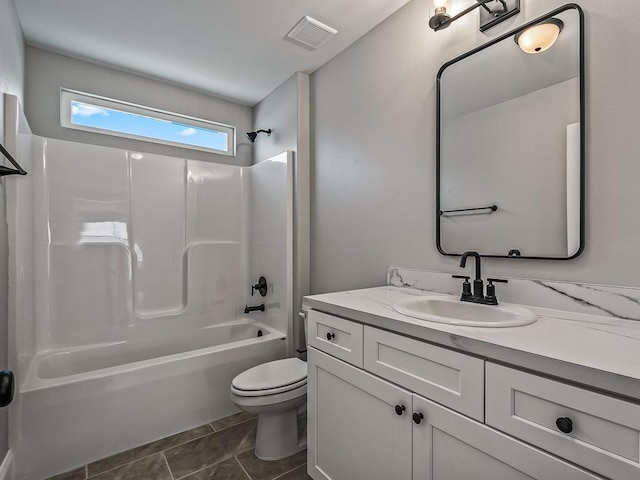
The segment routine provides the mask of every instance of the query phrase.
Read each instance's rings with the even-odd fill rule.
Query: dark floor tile
[[[49,478],[48,480],[85,480],[86,476],[85,467],[81,467],[81,468],[71,471]]]
[[[162,453],[157,453],[150,456],[137,460],[133,462],[106,472],[91,478],[91,480],[173,480]]]
[[[138,459],[146,457],[150,455],[204,436],[213,432],[211,425],[208,424],[147,444],[103,459],[88,465],[88,475],[91,477],[101,473],[126,464]]]
[[[238,462],[235,458],[231,458],[182,478],[181,480],[251,480],[244,471]]]
[[[307,465],[306,463],[291,471],[282,476],[277,478],[276,480],[312,480],[310,476],[307,473]]]
[[[305,463],[307,458],[307,451],[304,450],[294,455],[281,460],[273,461],[264,461],[259,459],[255,456],[254,449],[240,454],[236,456],[245,470],[253,480],[273,480],[284,474]]]
[[[165,451],[165,457],[175,478],[182,477],[217,463],[225,459],[252,448],[255,444],[255,439],[257,423],[257,418],[222,430]]]
[[[240,412],[223,418],[210,423],[212,427],[216,432],[223,429],[248,420],[253,418],[256,416],[245,412]]]

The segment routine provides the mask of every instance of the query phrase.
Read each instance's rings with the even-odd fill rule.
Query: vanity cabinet
[[[364,325],[362,360],[349,355],[349,364],[331,353],[338,347],[321,335],[309,342],[308,363],[308,473],[315,480],[511,480],[528,479],[551,480],[594,480],[602,478],[487,425],[471,417],[484,411],[484,360]],[[320,323],[326,325],[329,316],[332,327],[342,332],[357,330],[358,323],[311,310],[309,314],[309,325]],[[448,384],[451,401],[442,393],[437,402],[422,395],[434,387],[436,392]],[[357,350],[351,343],[342,349]],[[471,374],[479,375],[480,384]]]

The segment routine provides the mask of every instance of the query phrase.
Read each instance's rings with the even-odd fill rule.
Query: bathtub
[[[233,377],[242,371],[260,363],[286,357],[286,336],[252,320],[241,319],[228,323],[202,328],[197,331],[173,336],[170,342],[144,338],[61,351],[49,351],[36,356],[20,388],[18,401],[13,411],[17,436],[12,447],[15,459],[15,480],[39,480],[151,441],[171,435],[238,411],[230,400],[229,386]]]

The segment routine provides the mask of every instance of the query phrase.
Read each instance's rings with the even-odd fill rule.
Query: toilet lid
[[[237,390],[244,391],[261,391],[277,389],[282,387],[298,385],[306,383],[307,371],[307,363],[297,358],[287,358],[289,359],[278,360],[262,364],[245,371],[234,378],[231,385]]]

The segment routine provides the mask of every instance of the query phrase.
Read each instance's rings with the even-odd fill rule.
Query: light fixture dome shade
[[[553,18],[530,27],[516,35],[515,40],[523,52],[530,54],[536,54],[544,52],[553,46],[564,26],[564,23],[558,19]]]

